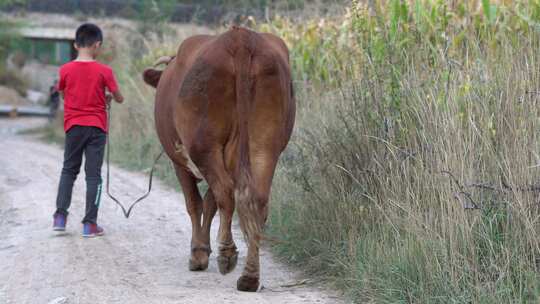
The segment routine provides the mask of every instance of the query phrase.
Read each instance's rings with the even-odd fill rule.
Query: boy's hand
[[[116,92],[112,93],[113,95],[114,100],[118,103],[122,103],[124,101],[124,97],[123,96],[118,89]]]
[[[107,107],[108,106],[110,106],[112,100],[114,99],[117,103],[121,103],[124,101],[124,97],[123,96],[118,89],[116,92],[112,93],[107,91],[105,96],[106,98]]]

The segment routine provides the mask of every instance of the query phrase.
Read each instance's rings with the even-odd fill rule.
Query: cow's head
[[[158,84],[163,71],[155,69],[155,67],[160,66],[158,65],[164,64],[168,65],[174,58],[175,57],[166,56],[159,58],[154,64],[152,68],[148,68],[143,71],[143,78],[144,82],[151,86],[155,88]]]

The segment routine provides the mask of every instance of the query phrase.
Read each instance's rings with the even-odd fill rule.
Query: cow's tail
[[[254,191],[251,179],[251,166],[249,152],[249,147],[248,120],[252,99],[252,81],[250,73],[253,48],[252,33],[247,30],[233,26],[232,32],[235,48],[233,51],[235,72],[236,106],[237,113],[239,144],[239,157],[236,166],[235,194],[235,202],[239,217],[241,227],[245,237],[250,244],[257,244],[262,231],[262,216],[257,202],[254,196]]]

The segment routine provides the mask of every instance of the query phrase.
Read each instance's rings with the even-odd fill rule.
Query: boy
[[[67,222],[68,210],[70,205],[73,185],[81,166],[83,152],[85,156],[86,192],[86,213],[83,221],[82,237],[93,237],[103,235],[104,231],[97,223],[97,216],[100,200],[102,184],[101,173],[107,129],[107,119],[106,106],[111,99],[111,95],[106,94],[106,89],[111,93],[116,102],[123,103],[123,97],[118,88],[112,69],[106,65],[102,64],[95,60],[99,53],[103,42],[102,30],[94,24],[86,23],[77,28],[74,46],[78,52],[77,58],[61,67],[58,88],[64,99],[64,129],[66,133],[63,168],[61,174],[56,204],[57,209],[54,214],[53,231],[64,231]]]

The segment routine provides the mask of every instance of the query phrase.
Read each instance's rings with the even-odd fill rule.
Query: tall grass
[[[354,2],[343,19],[319,20],[297,24],[279,19],[259,27],[278,33],[288,41],[296,75],[299,109],[295,134],[275,176],[269,231],[280,240],[272,245],[284,258],[303,267],[309,272],[329,279],[360,303],[531,303],[540,301],[540,283],[538,275],[539,247],[539,144],[539,89],[540,5],[539,1],[491,2],[439,1],[375,1],[373,8]]]

